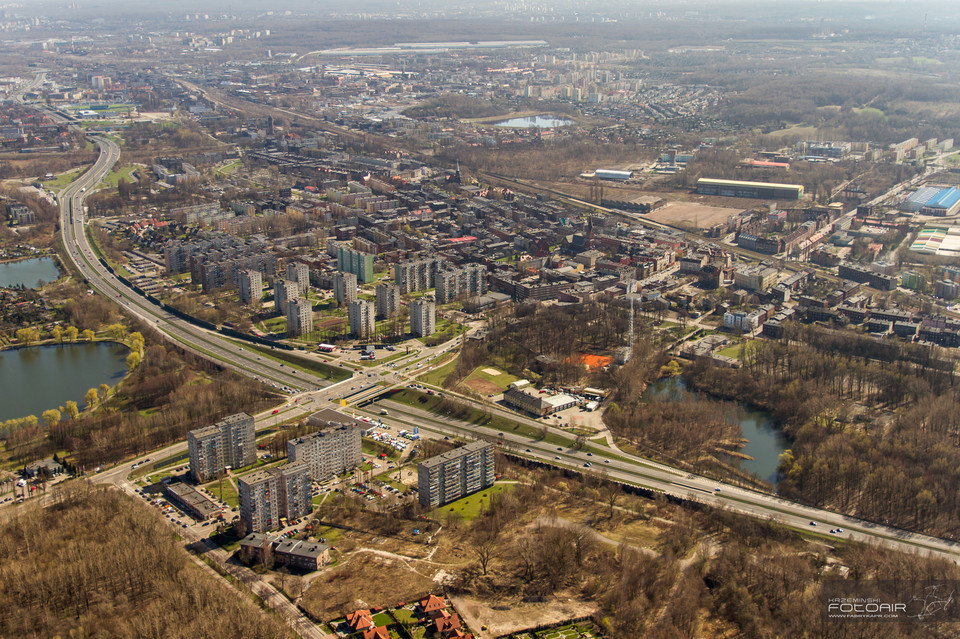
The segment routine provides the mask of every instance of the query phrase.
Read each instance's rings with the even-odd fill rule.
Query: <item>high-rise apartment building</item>
[[[437,303],[443,304],[463,298],[479,297],[487,292],[486,267],[479,264],[472,264],[441,271],[435,277],[436,299]]]
[[[361,442],[361,428],[354,424],[338,424],[319,419],[313,414],[308,421],[309,425],[323,425],[319,431],[287,442],[287,454],[290,461],[303,462],[307,464],[310,470],[310,477],[317,482],[345,472],[359,466],[362,461]]]
[[[424,507],[433,508],[443,505],[492,486],[495,480],[495,471],[494,448],[492,444],[482,441],[477,441],[420,462],[418,466],[418,500]]]
[[[351,273],[340,273],[333,276],[333,280],[335,301],[349,304],[357,299],[357,276]]]
[[[236,469],[256,462],[255,433],[255,423],[253,417],[245,413],[239,413],[225,418],[213,425],[193,430],[188,433],[188,449],[191,473],[195,481],[201,483],[216,477],[228,467]]]
[[[385,319],[395,317],[401,307],[400,292],[397,286],[387,283],[381,283],[376,286],[376,313],[378,317]]]
[[[282,315],[286,315],[287,305],[288,301],[296,299],[299,295],[299,285],[294,281],[277,278],[274,282],[274,298],[275,308],[278,313]]]
[[[435,286],[435,276],[445,263],[445,258],[430,258],[426,259],[405,261],[394,265],[394,279],[402,295],[417,291],[426,290]]]
[[[239,298],[242,304],[250,304],[258,302],[262,299],[263,289],[262,273],[255,270],[247,269],[239,272]]]
[[[356,339],[369,339],[375,336],[376,328],[374,306],[373,302],[363,299],[351,301],[348,312],[350,332],[354,335]]]
[[[313,312],[312,303],[305,298],[301,297],[293,300],[288,300],[286,316],[287,320],[287,332],[288,336],[298,336],[310,333],[313,329]]]
[[[308,465],[302,462],[293,462],[272,469],[257,471],[238,480],[238,489],[240,505],[240,516],[246,526],[248,532],[257,533],[268,531],[279,527],[281,517],[290,520],[304,516],[312,512],[312,492]]]
[[[310,284],[309,275],[309,266],[301,262],[288,262],[286,266],[286,279],[297,282],[299,289],[298,294],[304,296],[308,293]]]
[[[373,270],[373,265],[374,255],[355,250],[342,245],[337,248],[338,269],[342,272],[354,274],[360,282],[367,283],[372,282],[374,277]]]
[[[410,313],[411,331],[414,336],[421,337],[428,336],[436,332],[436,325],[435,321],[436,311],[436,303],[431,299],[420,298],[411,302],[410,307]]]

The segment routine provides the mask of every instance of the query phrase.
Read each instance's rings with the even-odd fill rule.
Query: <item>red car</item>
[[[274,409],[273,412],[273,414],[277,414],[279,411],[279,409]]]

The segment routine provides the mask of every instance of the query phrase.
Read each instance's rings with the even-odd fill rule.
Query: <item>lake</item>
[[[741,410],[737,422],[740,426],[744,437],[749,442],[739,451],[750,456],[753,460],[740,460],[740,467],[775,485],[780,454],[790,447],[790,441],[782,433],[774,421],[766,412],[755,409],[741,403],[737,403]],[[679,400],[686,392],[695,397],[700,394],[696,391],[688,388],[682,376],[659,379],[648,387],[643,395],[644,400],[657,399],[662,400],[675,399]]]
[[[55,261],[48,257],[27,259],[13,262],[0,263],[0,288],[13,288],[22,285],[27,288],[38,288],[40,282],[49,283],[55,281],[61,276]]]
[[[61,407],[68,400],[76,401],[81,410],[84,406],[84,396],[89,389],[104,383],[113,386],[123,379],[127,371],[126,360],[129,351],[125,347],[109,342],[66,344],[62,346],[42,346],[0,351],[0,421],[32,415],[39,417],[44,410]]]
[[[506,128],[550,128],[575,124],[572,120],[550,115],[534,115],[536,116],[517,117],[495,123],[494,126]]]

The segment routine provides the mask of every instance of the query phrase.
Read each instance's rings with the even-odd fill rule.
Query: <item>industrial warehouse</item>
[[[773,199],[800,200],[804,194],[804,187],[801,185],[730,180],[706,178],[700,178],[697,182],[697,193],[705,195],[717,195],[729,197],[736,197],[760,199]]]

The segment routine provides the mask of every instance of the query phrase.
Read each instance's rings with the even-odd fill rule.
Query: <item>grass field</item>
[[[119,168],[116,168],[107,175],[103,180],[103,185],[108,188],[117,188],[119,181],[121,178],[129,182],[135,181],[131,174],[139,168],[130,164]]]
[[[491,495],[505,492],[514,489],[517,484],[504,484],[498,483],[489,488],[436,509],[429,514],[430,518],[445,519],[449,514],[454,513],[461,519],[465,521],[472,521],[477,518],[485,507],[489,507]]]
[[[456,363],[456,359],[449,362],[424,374],[418,378],[423,383],[424,383],[442,387],[444,382],[449,375],[453,373]]]
[[[56,176],[56,178],[48,180],[41,180],[44,186],[49,189],[58,190],[63,188],[78,178],[86,167],[78,167],[78,168],[65,172]]]
[[[232,482],[225,478],[222,483],[217,481],[208,483],[204,487],[223,501],[232,507],[239,507],[239,500],[237,491]]]
[[[741,346],[742,342],[738,342],[717,351],[718,354],[733,358],[740,359],[741,353]],[[755,350],[757,340],[749,340],[746,344],[745,351],[748,355],[754,348]]]
[[[470,388],[484,393],[497,392],[503,392],[507,387],[511,383],[520,379],[505,372],[490,366],[480,366],[473,371],[461,384]],[[487,371],[495,371],[499,373],[497,376]]]

